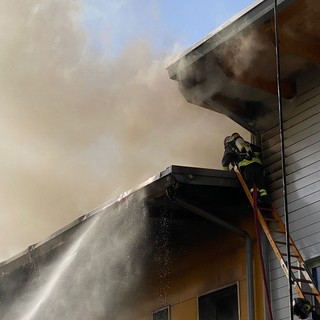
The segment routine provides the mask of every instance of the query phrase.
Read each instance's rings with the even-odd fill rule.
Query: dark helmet
[[[231,136],[227,136],[224,140],[224,147],[227,147],[228,144],[232,142],[232,140],[233,140]]]
[[[293,313],[300,319],[307,319],[312,310],[312,306],[308,300],[301,298],[295,298],[294,300]]]
[[[236,132],[232,134],[231,137],[234,141],[235,140],[240,137],[241,137],[239,133]]]

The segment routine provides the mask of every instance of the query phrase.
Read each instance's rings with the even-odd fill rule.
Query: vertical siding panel
[[[292,104],[286,106],[284,128],[288,199],[289,218],[291,235],[304,258],[308,259],[320,256],[320,237],[319,233],[320,227],[320,74],[317,70],[302,77],[298,82],[298,96]],[[278,127],[273,127],[262,134],[263,150],[265,170],[270,192],[274,207],[282,214],[283,210],[281,166],[279,132]],[[269,259],[270,269],[270,286],[275,319],[289,319],[288,306],[288,282],[272,251]]]

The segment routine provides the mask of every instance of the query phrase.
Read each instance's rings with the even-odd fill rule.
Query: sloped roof
[[[167,188],[173,188],[175,195],[195,205],[232,224],[238,224],[244,215],[248,215],[250,211],[246,197],[234,173],[220,170],[196,168],[177,166],[171,166],[137,187],[121,195],[116,199],[106,203],[85,215],[58,231],[42,242],[30,246],[25,251],[0,264],[0,310],[10,301],[21,293],[27,284],[42,272],[38,270],[44,269],[69,249],[72,244],[84,235],[87,227],[95,217],[102,217],[97,234],[96,240],[89,240],[100,242],[95,246],[103,250],[106,241],[108,241],[107,234],[101,240],[97,235],[106,233],[109,223],[121,224],[125,222],[114,222],[115,216],[126,220],[137,219],[148,226],[148,231],[144,236],[151,249],[151,253],[145,260],[147,264],[153,264],[152,253],[154,246],[159,245],[161,230],[164,221],[169,224],[166,233],[166,243],[176,255],[191,243],[204,241],[208,237],[214,237],[226,231],[222,228],[211,224],[194,214],[179,206],[167,196]]]

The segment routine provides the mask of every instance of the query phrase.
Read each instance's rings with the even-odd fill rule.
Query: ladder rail
[[[301,279],[297,278],[292,270],[290,275],[289,274],[287,263],[284,258],[285,254],[280,251],[277,241],[273,237],[268,225],[267,220],[260,211],[264,209],[257,208],[257,214],[258,220],[275,254],[286,277],[289,279],[289,275],[290,277],[290,281],[299,297],[304,298],[306,295],[310,295],[316,298],[320,304],[320,293],[315,284],[302,256],[301,255],[293,240],[290,236],[288,237],[291,251],[292,250],[293,256],[296,260],[299,266],[300,267],[292,268],[301,272],[305,279]],[[254,201],[252,196],[240,172],[236,166],[234,166],[234,170],[236,174],[243,189],[244,190],[252,208],[254,209]],[[277,224],[280,233],[285,234],[286,230],[285,226],[278,212],[275,208],[271,207],[269,210],[273,217],[272,221]],[[309,287],[311,289],[311,293],[303,291],[302,286],[298,283],[306,283]]]

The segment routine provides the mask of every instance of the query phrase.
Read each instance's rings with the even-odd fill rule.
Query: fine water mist
[[[149,254],[150,244],[145,243],[148,231],[147,211],[142,202],[129,196],[117,206],[113,206],[111,210],[107,208],[81,223],[80,227],[72,237],[73,241],[59,253],[54,261],[37,266],[38,270],[23,291],[15,301],[10,301],[10,306],[5,312],[4,320],[51,320],[62,319],[75,320],[122,319],[121,315],[130,304],[131,297],[136,297],[138,284],[141,288],[145,258]]]

